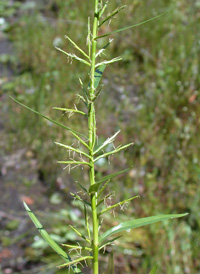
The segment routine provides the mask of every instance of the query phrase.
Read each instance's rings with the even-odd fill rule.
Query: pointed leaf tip
[[[153,268],[149,274],[156,274],[157,268],[158,268],[158,264],[156,264]]]
[[[117,225],[108,230],[99,237],[99,243],[103,242],[105,239],[112,235],[125,230],[130,229],[141,227],[158,222],[171,219],[174,218],[179,218],[188,215],[188,213],[183,213],[185,214],[169,214],[153,216],[144,218],[136,219],[124,222]]]
[[[25,210],[30,211],[30,209],[26,203],[25,202],[24,200],[23,203],[23,204],[25,208]]]

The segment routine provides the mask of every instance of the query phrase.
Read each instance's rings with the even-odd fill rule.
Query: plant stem
[[[97,41],[95,41],[96,36],[97,38],[98,16],[98,4],[99,0],[94,0],[95,5],[94,10],[94,16],[93,29],[92,36],[93,34],[92,41],[91,61],[90,86],[89,96],[88,113],[88,120],[89,142],[89,154],[91,158],[90,161],[90,167],[89,171],[90,185],[96,184],[95,183],[95,174],[93,157],[96,135],[96,129],[95,112],[95,108],[93,100],[95,95],[95,89],[94,85],[95,77],[95,65],[96,47]],[[92,217],[93,229],[93,243],[92,241],[93,249],[93,274],[99,274],[98,259],[98,219],[96,205],[96,199],[97,201],[96,193],[92,193],[91,196]]]

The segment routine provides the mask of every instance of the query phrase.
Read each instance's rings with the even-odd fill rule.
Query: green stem
[[[90,167],[89,171],[90,185],[96,184],[95,183],[95,173],[93,157],[96,135],[95,109],[94,103],[93,100],[95,96],[95,90],[94,86],[95,76],[95,65],[96,47],[97,41],[94,39],[97,37],[98,19],[98,4],[99,0],[94,0],[95,6],[94,10],[95,10],[92,35],[93,35],[92,43],[91,60],[91,70],[90,77],[91,87],[89,93],[88,116],[88,120],[89,142],[89,154],[91,158],[90,161]],[[93,229],[93,243],[92,241],[93,249],[93,274],[99,274],[98,259],[98,251],[99,253],[98,247],[99,243],[98,242],[98,219],[96,206],[97,200],[96,193],[92,193],[91,196],[92,217]]]

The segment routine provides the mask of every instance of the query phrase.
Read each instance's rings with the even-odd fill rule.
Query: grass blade
[[[10,97],[11,99],[20,105],[31,111],[47,120],[53,123],[54,124],[55,124],[70,131],[71,132],[84,137],[87,138],[86,136],[66,126],[48,117],[33,109],[23,104],[15,99],[11,96]]]
[[[90,58],[77,44],[71,39],[66,35],[65,34],[65,38],[69,40],[77,50],[79,50],[84,56],[90,60]]]
[[[103,7],[99,13],[99,18],[102,16],[108,4],[108,1],[106,1]]]
[[[112,155],[116,153],[120,152],[120,151],[125,149],[132,145],[134,145],[134,143],[132,143],[122,146],[117,147],[115,150],[107,152],[108,153],[105,153],[94,159],[94,162],[98,161],[99,159],[104,158],[110,155]]]
[[[63,250],[49,235],[46,230],[45,231],[42,225],[30,209],[24,201],[24,205],[25,209],[39,232],[43,238],[48,244],[57,254],[61,256],[64,261],[66,261],[66,263],[70,263],[72,261],[69,255],[65,254],[67,253],[63,251]],[[73,272],[76,273],[83,274],[83,272],[79,269],[75,267],[72,267]]]
[[[98,27],[101,27],[105,22],[109,20],[123,9],[127,6],[125,5],[120,7],[119,7],[115,9],[112,13],[108,14],[108,16],[103,20],[99,23]]]
[[[60,268],[67,267],[72,265],[75,264],[79,263],[80,261],[84,261],[88,259],[93,259],[93,257],[91,256],[84,256],[86,257],[81,257],[72,261],[65,264],[63,264],[59,266],[56,267]]]
[[[53,107],[53,109],[58,110],[59,110],[70,113],[76,113],[84,115],[82,116],[86,116],[88,115],[84,112],[76,109],[70,109],[58,107]]]
[[[106,246],[111,244],[115,241],[122,237],[122,235],[121,235],[119,236],[118,236],[112,239],[107,241],[102,245],[99,247],[99,251],[100,250]]]
[[[126,27],[110,32],[103,35],[99,36],[96,37],[95,40],[108,36],[112,34],[114,34],[125,30],[139,26],[151,21],[152,21],[166,14],[167,13],[168,13],[168,11],[161,14],[147,20],[133,25]]]
[[[105,45],[104,45],[102,49],[100,49],[96,55],[96,58],[103,53],[106,49],[111,43],[114,39],[109,39],[109,42]]]
[[[169,219],[178,218],[188,215],[188,213],[184,213],[186,214],[178,214],[162,215],[154,216],[143,218],[133,220],[124,222],[116,226],[115,226],[108,230],[99,237],[99,243],[103,242],[105,239],[112,235],[125,230],[134,228],[141,227],[154,223],[162,221]]]
[[[55,47],[57,50],[63,53],[69,57],[78,61],[85,64],[90,67],[92,65],[90,63],[83,59],[79,57],[74,54],[65,52],[65,51],[57,47]]]
[[[119,56],[119,57],[114,58],[110,60],[106,60],[100,63],[97,63],[95,66],[95,68],[103,65],[110,64],[116,62],[121,61],[123,58]]]
[[[132,200],[137,198],[141,198],[140,197],[138,194],[137,196],[135,196],[131,198],[125,200],[117,203],[117,204],[112,205],[104,209],[100,212],[98,213],[98,217],[99,216],[108,211],[111,210],[116,207],[120,206],[120,208],[123,204],[128,203]]]
[[[104,181],[110,180],[115,177],[119,175],[128,171],[129,169],[128,167],[127,169],[120,171],[119,171],[115,173],[110,174],[101,178],[96,184],[106,182]]]
[[[159,265],[155,265],[149,274],[156,274],[156,273],[158,266]]]
[[[114,141],[116,137],[120,132],[120,129],[119,131],[114,134],[114,135],[107,139],[106,140],[94,153],[94,155],[104,148],[106,146]]]
[[[121,171],[102,177],[98,182],[93,185],[91,185],[89,189],[89,193],[97,192],[101,184],[106,181],[110,180],[115,177],[129,170],[130,169],[126,169]]]

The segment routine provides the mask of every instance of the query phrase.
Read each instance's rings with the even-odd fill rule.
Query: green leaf
[[[106,246],[112,243],[122,237],[122,235],[118,236],[112,239],[107,241],[102,245],[99,247],[99,251],[100,250]]]
[[[50,237],[46,230],[45,231],[42,225],[30,209],[24,201],[24,206],[29,216],[33,222],[36,227],[43,238],[48,244],[56,253],[60,255],[65,262],[69,263],[72,261],[70,256],[64,252],[62,248]],[[83,272],[79,269],[74,266],[72,266],[72,269],[74,273],[76,273],[83,274]]]
[[[130,169],[126,169],[121,171],[120,171],[106,176],[102,178],[96,183],[95,184],[90,186],[89,191],[89,193],[96,192],[97,192],[99,188],[102,183],[111,179],[123,173],[128,171]]]
[[[111,252],[109,256],[108,267],[107,274],[114,274],[114,259],[113,252]]]
[[[168,13],[168,11],[149,19],[140,23],[139,23],[126,27],[113,31],[109,33],[103,34],[105,35],[97,36],[95,39],[95,40],[108,36],[112,34],[116,33],[132,28],[136,27],[151,21],[156,19],[166,14],[167,13]]]
[[[119,7],[112,12],[113,13],[108,14],[106,18],[102,21],[99,23],[98,27],[101,27],[105,22],[109,20],[123,9],[127,6],[125,5],[120,7]]]
[[[188,213],[184,213],[186,214],[178,214],[160,215],[143,218],[133,220],[124,222],[116,226],[115,226],[108,230],[99,237],[99,243],[103,242],[105,239],[112,235],[122,231],[134,228],[141,227],[154,223],[162,221],[169,219],[178,218],[188,215]]]
[[[103,64],[99,66],[95,71],[94,77],[95,77],[94,83],[94,87],[96,90],[98,86],[102,77],[104,71],[106,67],[106,64]],[[90,82],[88,86],[90,87]]]
[[[106,49],[111,43],[114,39],[109,39],[109,41],[105,46],[104,44],[103,48],[98,51],[96,55],[96,58],[103,53]]]
[[[46,116],[31,108],[23,104],[15,99],[11,96],[10,97],[11,99],[20,105],[33,112],[51,122],[52,122],[52,123],[57,125],[70,131],[71,132],[81,136],[85,136],[83,137],[87,138],[86,136],[66,126]]]
[[[57,47],[55,47],[57,50],[63,53],[69,57],[71,57],[71,58],[76,60],[82,63],[83,63],[88,66],[91,67],[91,64],[85,60],[79,57],[74,54],[65,52],[65,51]]]
[[[149,274],[155,274],[157,270],[158,266],[159,265],[155,265]]]

